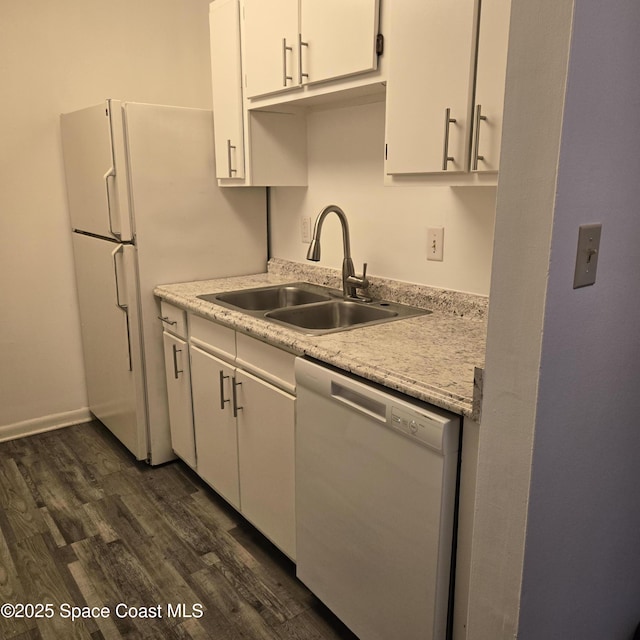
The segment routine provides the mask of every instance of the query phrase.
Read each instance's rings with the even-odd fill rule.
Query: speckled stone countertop
[[[340,288],[340,272],[334,269],[272,259],[269,264],[267,273],[157,286],[154,291],[156,296],[189,311],[223,324],[299,355],[306,355],[408,395],[477,420],[480,412],[482,371],[485,351],[487,298],[480,296],[449,291],[374,277],[370,277],[369,295],[428,309],[431,314],[319,336],[307,335],[263,319],[198,299],[198,295],[258,287],[287,282],[304,281]]]

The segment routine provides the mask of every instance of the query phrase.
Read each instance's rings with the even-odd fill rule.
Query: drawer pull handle
[[[231,401],[228,399],[224,399],[224,380],[229,378],[229,376],[225,376],[221,369],[219,372],[220,406],[220,410],[224,410],[226,403]]]
[[[169,320],[171,319],[167,316],[158,316],[158,320],[159,318],[161,321],[170,325],[177,325],[177,321],[173,320]]]

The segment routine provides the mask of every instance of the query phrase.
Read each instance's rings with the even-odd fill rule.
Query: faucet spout
[[[343,239],[343,251],[344,255],[342,267],[342,273],[343,293],[345,297],[353,298],[357,298],[357,284],[364,288],[368,284],[364,273],[361,279],[356,277],[355,270],[351,256],[349,227],[346,215],[342,209],[336,205],[328,205],[321,210],[316,219],[312,239],[307,254],[307,259],[313,261],[319,261],[321,254],[320,237],[323,223],[329,213],[335,213],[338,217],[341,224]]]

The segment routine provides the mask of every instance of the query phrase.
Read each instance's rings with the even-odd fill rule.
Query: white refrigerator
[[[266,194],[264,189],[219,189],[215,176],[212,112],[204,110],[108,100],[101,104],[61,116],[62,143],[73,243],[89,410],[139,459],[158,465],[174,458],[170,439],[159,303],[151,291],[158,284],[264,272],[266,268]]]

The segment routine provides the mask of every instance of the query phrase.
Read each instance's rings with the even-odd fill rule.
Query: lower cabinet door
[[[195,436],[198,455],[198,474],[213,488],[238,510],[241,508],[238,469],[238,446],[236,420],[234,416],[232,394],[235,369],[221,360],[192,345],[190,349],[194,424]]]
[[[195,470],[196,462],[191,395],[188,346],[186,342],[164,331],[163,336],[170,428],[172,447],[175,453]]]
[[[241,505],[243,515],[259,529],[291,558],[295,559],[294,455],[295,397],[243,371],[237,370],[233,382],[237,409]]]

